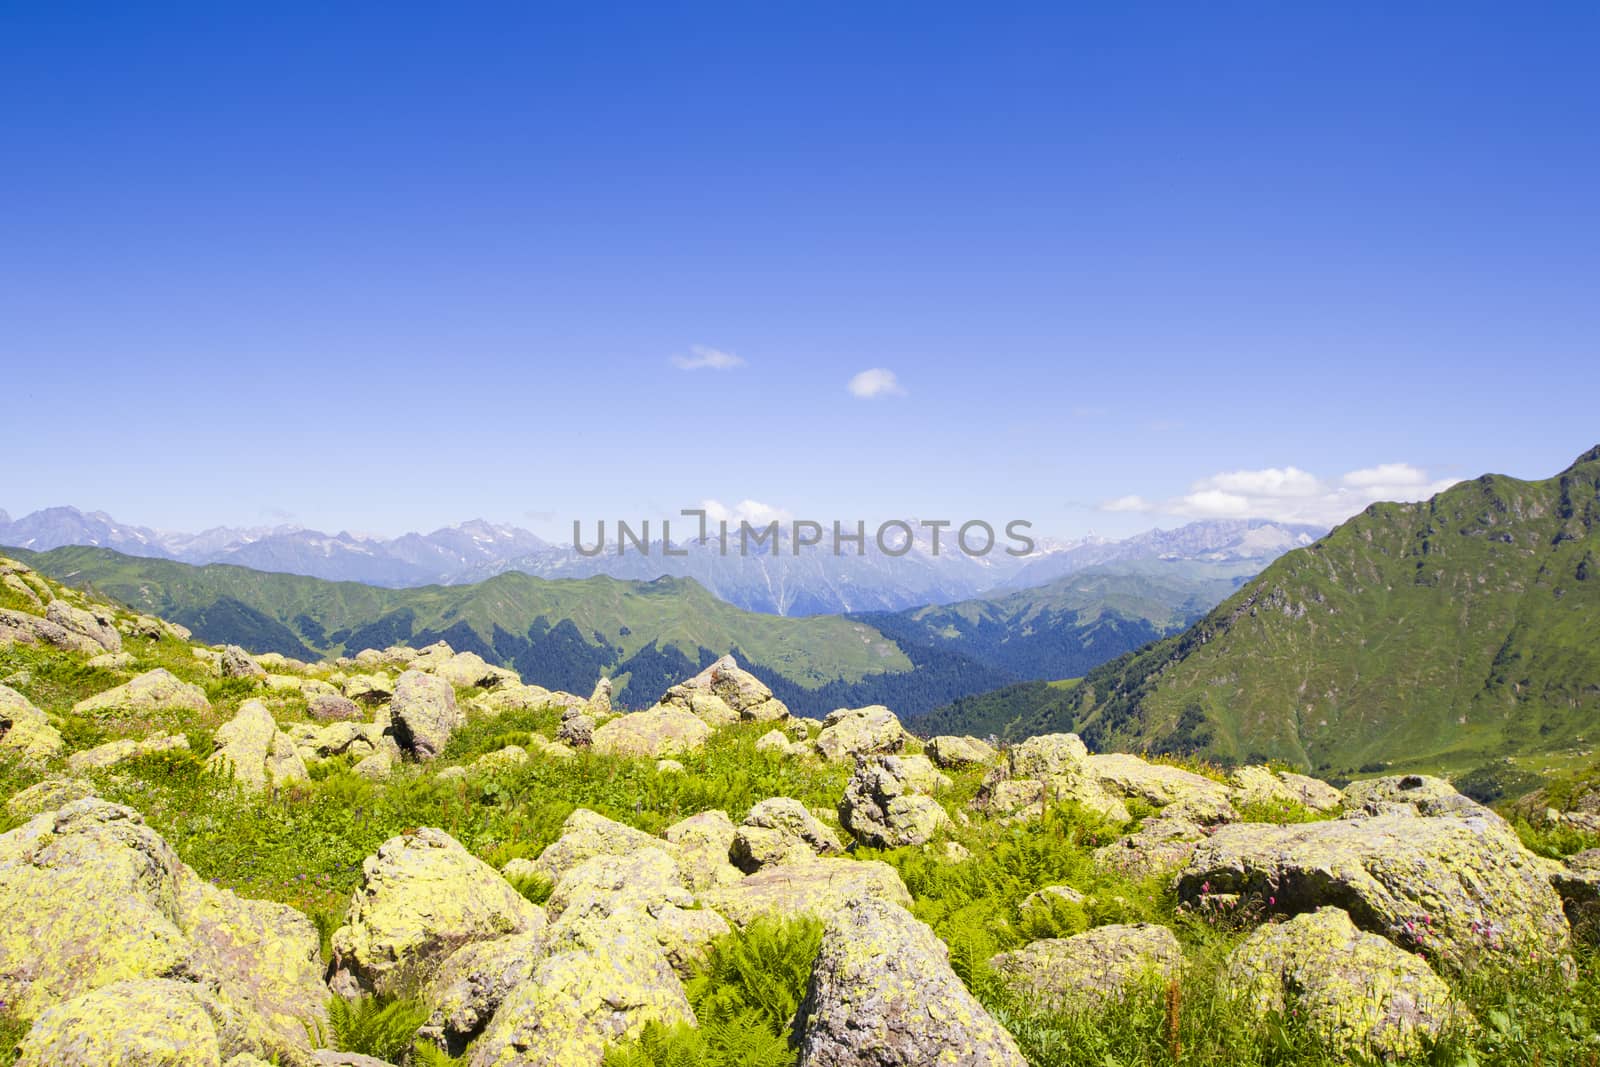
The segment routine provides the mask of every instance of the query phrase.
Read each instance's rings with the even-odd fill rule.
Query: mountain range
[[[1309,547],[1282,556],[1186,631],[1090,670],[1076,686],[1028,685],[965,700],[927,716],[923,729],[990,728],[1009,737],[1073,729],[1098,748],[1197,752],[1229,760],[1274,758],[1336,776],[1394,765],[1469,768],[1520,754],[1588,746],[1600,728],[1600,450],[1597,446],[1554,478],[1528,481],[1492,474],[1459,484],[1422,503],[1373,505]]]
[[[798,712],[821,715],[837,707],[885,702],[909,715],[1023,679],[1081,672],[1188,624],[1238,585],[1251,568],[1244,564],[1147,561],[1086,569],[1035,590],[898,613],[785,617],[747,611],[724,602],[692,579],[619,580],[606,576],[551,580],[511,571],[474,584],[397,589],[266,572],[224,564],[198,566],[86,547],[63,547],[40,553],[11,549],[41,572],[188,626],[203,640],[310,660],[396,644],[421,645],[443,640],[549,687],[585,692],[602,672],[612,677],[622,703],[640,707],[658,698],[667,686],[729,652],[757,671]]]
[[[658,541],[645,553],[582,555],[570,545],[554,545],[521,528],[479,520],[389,539],[340,532],[334,535],[292,526],[210,529],[197,534],[167,532],[121,523],[104,513],[54,506],[13,520],[0,511],[0,544],[39,552],[66,546],[102,547],[128,555],[197,564],[226,563],[258,570],[396,588],[441,584],[471,584],[511,570],[549,579],[580,579],[601,575],[644,582],[665,576],[691,579],[730,604],[758,613],[792,615],[898,611],[930,604],[944,604],[1044,584],[1088,567],[1137,560],[1184,560],[1252,564],[1256,570],[1285,551],[1313,541],[1321,528],[1254,520],[1218,520],[1192,523],[1172,531],[1155,530],[1124,540],[1092,538],[1062,544],[1043,542],[1030,557],[1011,557],[998,549],[981,558],[946,549],[935,554],[923,539],[902,556],[886,555],[869,540],[865,554],[810,550],[796,554],[786,540],[744,556],[732,548],[725,554],[716,540],[684,543],[685,555],[666,555]]]

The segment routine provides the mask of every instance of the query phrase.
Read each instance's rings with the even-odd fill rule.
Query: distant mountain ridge
[[[885,703],[908,715],[1023,679],[1083,671],[1181,627],[1233,589],[1229,565],[1150,561],[1090,569],[1034,591],[898,613],[785,617],[745,611],[713,596],[691,578],[623,581],[605,576],[551,580],[510,572],[470,585],[393,589],[260,571],[223,564],[198,566],[71,545],[42,553],[11,550],[44,573],[190,627],[201,640],[313,659],[398,644],[420,645],[443,640],[549,687],[585,690],[601,672],[615,679],[620,700],[635,706],[652,702],[668,685],[728,652],[752,666],[795,711],[818,716],[841,706]]]
[[[478,519],[423,534],[411,533],[389,539],[282,526],[239,529],[217,527],[197,534],[165,532],[118,522],[106,513],[57,506],[16,519],[0,518],[0,544],[39,552],[72,545],[108,548],[125,554],[195,564],[224,563],[259,570],[397,588],[442,584],[471,584],[511,570],[549,579],[579,579],[600,575],[645,582],[663,576],[691,579],[732,605],[756,612],[791,616],[900,611],[929,604],[947,604],[1047,583],[1092,566],[1129,561],[1166,559],[1253,563],[1257,569],[1286,550],[1311,541],[1319,529],[1253,520],[1223,520],[1192,523],[1173,531],[1154,530],[1119,542],[1095,538],[1064,544],[1043,543],[1033,556],[1017,558],[999,548],[979,558],[946,548],[935,555],[924,540],[900,557],[885,554],[869,541],[865,554],[810,551],[796,555],[787,541],[744,555],[733,546],[725,555],[716,541],[683,543],[684,555],[666,555],[657,543],[649,553],[582,555],[569,546],[552,544],[523,529]]]
[[[1600,728],[1600,457],[1598,446],[1552,479],[1528,481],[1492,474],[1459,484],[1422,503],[1373,505],[1309,547],[1281,557],[1187,631],[1094,669],[1072,690],[1017,692],[1012,718],[1000,700],[967,707],[1014,736],[1074,729],[1105,748],[1196,751],[1228,759],[1278,758],[1336,775],[1394,760],[1474,768],[1510,756],[1589,745]],[[961,709],[946,708],[936,718],[950,729]]]

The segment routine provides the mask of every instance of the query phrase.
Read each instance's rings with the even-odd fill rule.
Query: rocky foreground
[[[822,938],[788,1035],[800,1065],[1025,1064],[1019,1044],[963,980],[895,864],[874,857],[911,849],[953,869],[972,861],[967,842],[1063,813],[1121,832],[1094,852],[1094,865],[1121,878],[1169,886],[1183,915],[1223,919],[1245,930],[1222,972],[1227,995],[1262,1025],[1292,1014],[1334,1053],[1405,1057],[1447,1032],[1480,1026],[1451,984],[1473,971],[1537,968],[1572,974],[1574,939],[1600,905],[1600,850],[1558,863],[1530,853],[1505,819],[1432,777],[1400,776],[1356,782],[1344,790],[1278,768],[1246,767],[1215,775],[1123,754],[1093,754],[1071,733],[1037,737],[1003,751],[972,737],[913,738],[886,707],[839,709],[820,721],[798,718],[730,657],[714,663],[643,712],[618,712],[603,678],[588,697],[548,691],[449,646],[371,650],[325,665],[191,645],[183,628],[95,602],[0,559],[0,643],[122,681],[47,713],[23,693],[40,681],[14,675],[0,689],[0,762],[13,782],[0,856],[0,1006],[25,1025],[16,1060],[23,1065],[178,1064],[378,1064],[328,1047],[330,998],[410,998],[426,1009],[411,1046],[478,1067],[594,1064],[652,1024],[698,1023],[686,989],[713,944],[764,920],[817,920]],[[138,768],[177,752],[206,760],[219,789],[269,797],[304,788],[332,768],[380,788],[392,780],[486,784],[552,760],[678,776],[722,731],[757,730],[756,758],[842,781],[833,809],[770,795],[739,811],[699,810],[655,834],[579,806],[539,851],[492,865],[443,829],[418,825],[385,841],[360,864],[359,883],[329,938],[291,905],[247,897],[202,878],[126,799]],[[998,982],[1037,1009],[1092,1017],[1138,991],[1171,986],[1189,964],[1185,946],[1165,922],[1102,922],[1069,936],[1036,937],[986,960]],[[551,713],[549,730],[511,730],[507,743],[466,760],[450,757],[455,735],[541,708]],[[1033,911],[1092,905],[1077,885],[1040,885],[1016,910],[1020,929]]]

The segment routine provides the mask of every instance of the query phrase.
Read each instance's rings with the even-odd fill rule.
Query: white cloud
[[[670,358],[673,365],[681,369],[690,371],[703,369],[726,370],[744,366],[746,361],[738,355],[707,346],[691,345],[689,355],[676,355]]]
[[[874,398],[883,395],[903,395],[906,391],[900,384],[894,372],[884,368],[873,368],[859,373],[852,377],[848,383],[847,388],[856,397],[866,399]]]
[[[1431,479],[1424,469],[1405,463],[1392,463],[1351,471],[1330,480],[1292,466],[1221,472],[1193,483],[1185,495],[1158,503],[1130,495],[1102,502],[1099,509],[1110,512],[1154,511],[1191,519],[1214,518],[1262,518],[1276,521],[1336,525],[1377,501],[1411,502],[1426,499],[1456,483],[1454,479]]]
[[[747,499],[730,506],[713,498],[700,501],[700,507],[707,512],[707,522],[711,524],[726,520],[731,527],[736,527],[742,521],[747,521],[753,526],[769,524],[774,521],[787,522],[793,517],[787,510],[757,501]]]

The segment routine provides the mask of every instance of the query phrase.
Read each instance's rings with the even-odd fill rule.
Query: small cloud
[[[847,387],[850,393],[859,398],[869,399],[884,395],[904,395],[906,391],[900,384],[894,372],[883,368],[874,368],[858,373],[849,380]]]
[[[1426,471],[1406,463],[1392,463],[1361,469],[1347,473],[1340,479],[1343,485],[1353,488],[1368,488],[1380,486],[1413,486],[1426,485],[1428,481]]]
[[[1121,513],[1132,512],[1146,512],[1154,509],[1154,505],[1139,495],[1127,495],[1101,502],[1098,506],[1100,511]]]
[[[787,510],[757,501],[747,499],[730,506],[714,499],[705,499],[700,502],[700,508],[706,512],[708,523],[727,521],[731,527],[736,526],[742,521],[748,521],[752,526],[769,524],[774,521],[787,522],[793,517]]]
[[[676,355],[670,358],[673,365],[683,370],[691,371],[704,369],[721,370],[729,370],[746,365],[744,359],[732,353],[703,345],[691,345],[689,355]]]

